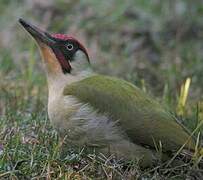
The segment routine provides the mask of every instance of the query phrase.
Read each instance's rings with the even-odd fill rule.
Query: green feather
[[[81,101],[89,104],[96,110],[101,113],[108,114],[112,119],[116,121],[118,120],[119,124],[126,133],[131,140],[133,142],[137,144],[146,145],[154,147],[161,142],[163,150],[166,151],[178,150],[189,138],[190,139],[186,145],[185,148],[194,150],[195,146],[195,141],[189,137],[191,136],[186,129],[168,112],[159,104],[148,96],[138,88],[132,84],[123,80],[106,76],[99,75],[95,75],[82,80],[71,84],[67,86],[64,90],[64,95],[72,95],[76,97]]]

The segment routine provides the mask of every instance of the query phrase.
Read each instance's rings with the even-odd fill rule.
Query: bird
[[[157,149],[161,149],[164,155],[170,152],[176,152],[182,147],[190,151],[195,151],[195,139],[191,135],[187,128],[178,121],[173,114],[169,112],[155,100],[133,84],[122,79],[117,78],[96,73],[92,70],[89,55],[85,46],[78,40],[74,37],[66,34],[50,33],[20,18],[19,22],[37,43],[44,63],[48,85],[48,114],[51,124],[62,138],[66,137],[67,145],[79,147],[88,147],[97,149],[106,155],[115,155],[115,157],[122,158],[126,160],[137,160],[141,166],[146,167],[151,166],[157,162],[161,156]]]

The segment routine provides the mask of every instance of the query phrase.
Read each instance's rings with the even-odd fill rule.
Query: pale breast
[[[108,143],[119,141],[124,137],[123,133],[118,126],[116,121],[112,121],[107,115],[98,113],[97,110],[93,109],[90,105],[82,103],[76,98],[72,96],[61,96],[54,100],[49,101],[48,108],[48,112],[51,122],[56,129],[62,134],[67,135],[69,139],[72,139],[76,143],[83,144],[96,145],[102,146]]]
[[[69,121],[72,116],[77,112],[81,105],[72,97],[65,97],[61,95],[53,99],[49,99],[48,104],[48,114],[51,122],[56,129],[61,132],[65,131],[70,128],[69,125]]]
[[[72,96],[61,96],[61,97],[51,101],[49,101],[49,116],[51,121],[53,125],[62,137],[66,137],[65,144],[82,147],[85,146],[97,147],[101,149],[101,152],[107,155],[115,154],[119,157],[128,159],[135,158],[139,158],[143,156],[143,153],[148,156],[148,151],[140,146],[132,143],[125,133],[119,126],[117,121],[111,120],[107,114],[101,114],[96,110],[88,104],[81,103],[78,99]],[[154,157],[150,155],[151,162]]]

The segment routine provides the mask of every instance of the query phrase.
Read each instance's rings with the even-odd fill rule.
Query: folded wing
[[[185,147],[188,149],[194,149],[195,144],[188,131],[168,112],[155,101],[148,96],[138,88],[132,84],[120,79],[99,75],[95,75],[72,84],[68,86],[64,89],[64,95],[73,95],[81,101],[89,104],[96,110],[101,113],[108,114],[113,120],[118,121],[121,127],[126,133],[132,142],[153,147],[161,142],[164,151],[170,151],[179,149],[187,140],[188,142]]]

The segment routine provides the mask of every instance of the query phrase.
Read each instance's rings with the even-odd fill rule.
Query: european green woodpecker
[[[21,19],[20,23],[36,41],[39,47],[45,66],[48,84],[48,115],[53,126],[58,132],[61,137],[66,136],[67,142],[72,145],[81,146],[94,147],[106,154],[112,154],[125,159],[139,159],[143,166],[147,166],[153,164],[157,159],[159,154],[155,149],[161,145],[163,153],[176,151],[185,144],[184,148],[193,151],[195,148],[195,141],[190,137],[190,133],[177,121],[173,115],[168,112],[160,105],[134,85],[124,80],[93,73],[91,69],[89,58],[86,48],[76,39],[68,35],[60,34],[50,34]]]

